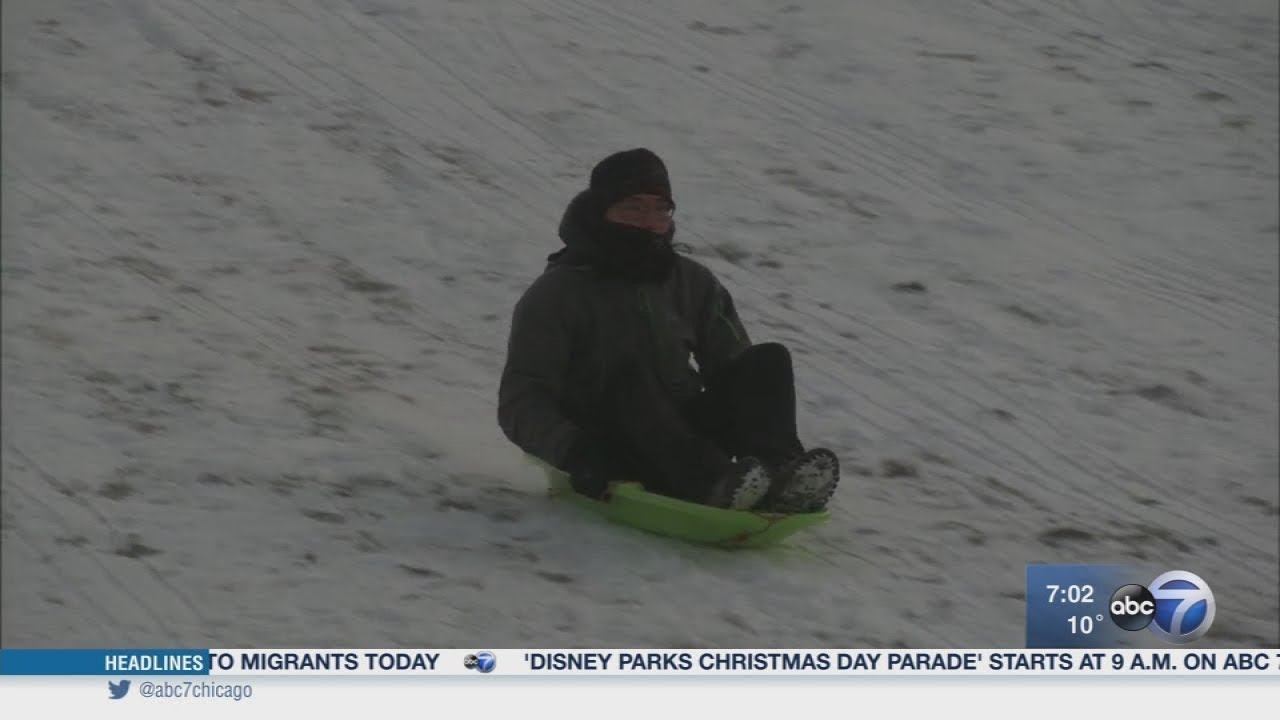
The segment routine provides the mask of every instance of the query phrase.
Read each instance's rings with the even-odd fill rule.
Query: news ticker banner
[[[192,675],[268,676],[275,675],[700,675],[914,675],[1089,674],[1093,675],[1202,674],[1274,675],[1280,672],[1280,650],[1199,650],[1186,647],[1210,637],[1218,603],[1204,578],[1184,570],[1155,571],[1119,565],[1029,565],[1026,569],[1026,650],[902,651],[844,650],[750,650],[746,651],[668,650],[412,650],[396,649],[380,650],[0,650],[0,675]],[[1140,642],[1165,646],[1152,650],[1131,647]]]
[[[1029,648],[1119,648],[1147,645],[1185,646],[1210,637],[1218,603],[1207,581],[1197,574],[1181,569],[1152,570],[1123,565],[1033,564],[1026,567],[1026,613],[1025,646]]]
[[[1186,648],[1165,650],[856,650],[769,649],[723,650],[421,649],[289,649],[267,650],[219,649],[86,649],[78,650],[0,649],[0,676],[108,676],[123,679],[133,676],[178,677],[230,676],[263,678],[275,676],[602,676],[1007,676],[1011,675],[1106,676],[1231,676],[1280,677],[1280,649],[1236,650],[1195,650]]]

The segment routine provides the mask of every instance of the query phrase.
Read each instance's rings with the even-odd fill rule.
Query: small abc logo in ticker
[[[1214,620],[1216,606],[1214,597],[1206,582],[1195,574],[1184,571],[1169,571],[1159,576],[1146,587],[1136,584],[1126,585],[1113,592],[1109,607],[1111,619],[1122,629],[1136,631],[1150,626],[1153,633],[1165,641],[1176,644],[1190,643],[1204,636]]]
[[[474,654],[469,654],[464,657],[464,666],[469,669],[477,670],[482,673],[489,673],[493,671],[496,665],[496,657],[492,652],[486,651],[482,651]]]

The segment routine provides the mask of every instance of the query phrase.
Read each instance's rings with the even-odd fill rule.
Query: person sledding
[[[805,449],[797,433],[794,376],[789,349],[775,342],[752,344],[730,294],[707,267],[675,250],[675,203],[666,166],[656,154],[641,147],[612,154],[593,167],[588,187],[570,201],[558,229],[564,247],[549,256],[547,266],[516,302],[499,393],[498,420],[503,433],[521,450],[566,473],[574,490],[591,498],[605,499],[613,482],[636,481],[648,491],[716,507],[782,513],[816,512],[826,506],[839,480],[838,458],[827,448]]]

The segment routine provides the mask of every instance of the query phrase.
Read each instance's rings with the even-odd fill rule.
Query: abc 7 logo
[[[1126,585],[1114,591],[1109,604],[1110,617],[1117,626],[1128,631],[1138,631],[1150,626],[1154,634],[1171,643],[1184,644],[1198,639],[1206,633],[1214,620],[1215,600],[1207,584],[1196,575],[1183,571],[1171,571],[1158,576],[1151,584],[1152,590],[1137,584]]]
[[[463,663],[465,668],[473,670],[477,670],[482,673],[487,673],[492,672],[496,664],[496,659],[492,652],[485,651],[464,656]]]

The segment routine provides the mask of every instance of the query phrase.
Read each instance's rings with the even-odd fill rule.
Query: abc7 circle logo
[[[1181,571],[1171,571],[1158,576],[1150,585],[1152,589],[1136,584],[1122,586],[1113,593],[1108,608],[1111,619],[1119,627],[1128,631],[1138,631],[1150,626],[1154,634],[1171,643],[1184,644],[1198,639],[1206,634],[1214,619],[1216,607],[1212,592],[1204,581],[1192,573]]]
[[[486,674],[492,672],[496,664],[496,658],[493,653],[485,651],[464,656],[463,663],[465,668],[478,671]]]

